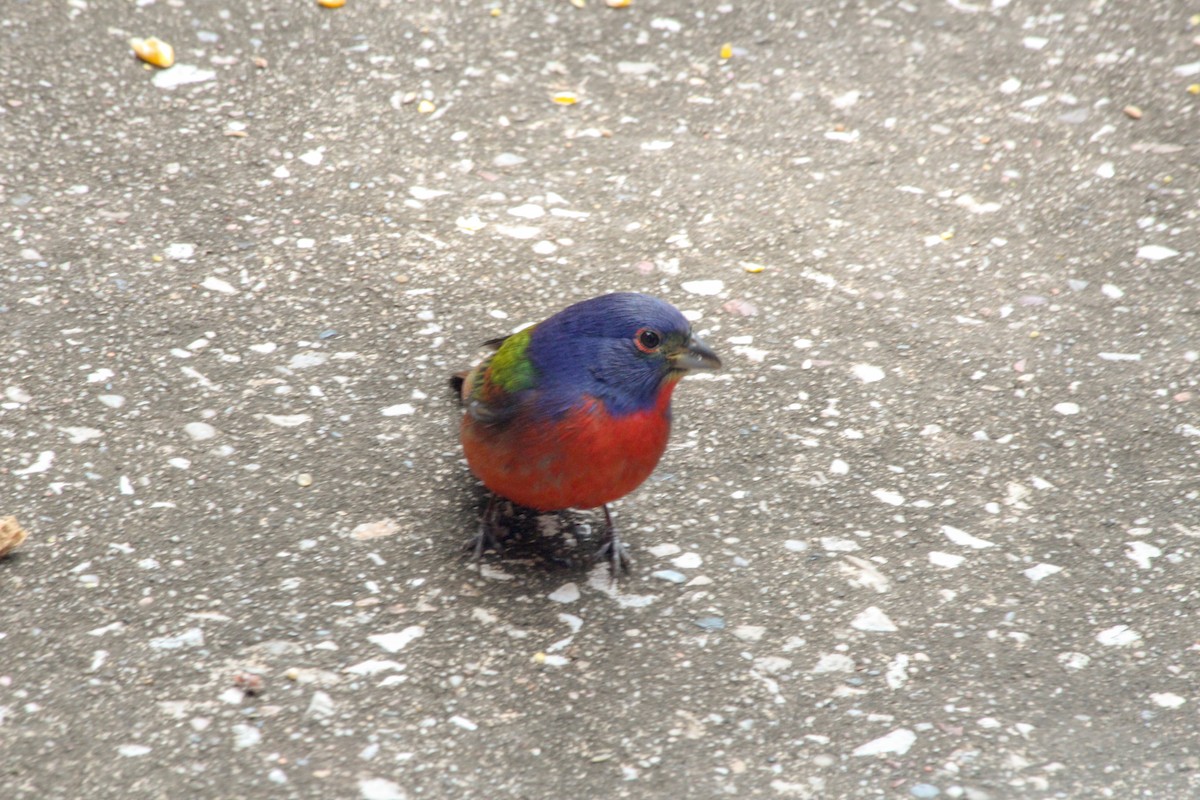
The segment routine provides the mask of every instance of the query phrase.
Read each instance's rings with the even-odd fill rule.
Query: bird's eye
[[[651,353],[658,349],[661,343],[661,336],[658,332],[651,329],[643,328],[638,331],[635,340],[635,342],[639,350],[646,353]]]

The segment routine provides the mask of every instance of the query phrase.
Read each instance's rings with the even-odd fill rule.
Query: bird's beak
[[[673,370],[686,372],[691,371],[712,371],[719,370],[722,365],[720,359],[712,349],[696,336],[691,335],[684,346],[668,357]]]

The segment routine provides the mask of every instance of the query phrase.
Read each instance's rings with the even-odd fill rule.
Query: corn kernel
[[[726,43],[721,46],[719,55],[722,60],[727,60],[733,57],[733,52],[732,46],[730,43]]]
[[[169,68],[176,62],[172,45],[153,37],[147,38],[134,38],[130,40],[130,47],[139,58],[148,63],[160,68]]]

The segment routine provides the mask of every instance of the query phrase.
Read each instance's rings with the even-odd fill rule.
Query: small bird
[[[611,578],[629,570],[630,558],[615,529],[607,504],[633,491],[650,475],[665,450],[670,430],[672,393],[680,379],[691,371],[720,369],[719,357],[692,333],[690,324],[678,309],[662,300],[638,293],[612,293],[577,303],[539,323],[508,336],[485,343],[496,350],[475,368],[450,379],[466,408],[461,423],[461,440],[469,467],[492,493],[477,536],[470,542],[477,564],[487,547],[501,551],[493,530],[497,496],[541,512],[602,507],[605,521],[597,560],[608,559]]]

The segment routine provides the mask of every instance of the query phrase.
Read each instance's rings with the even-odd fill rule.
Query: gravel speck
[[[872,605],[856,615],[850,624],[854,629],[866,632],[895,632],[899,630],[883,610]]]
[[[1030,581],[1037,582],[1045,578],[1062,571],[1062,567],[1047,563],[1040,563],[1023,571],[1023,573]]]
[[[369,641],[377,645],[390,653],[395,653],[402,650],[414,640],[424,635],[425,631],[424,627],[420,625],[411,625],[400,631],[392,633],[371,635],[367,637]]]
[[[415,413],[415,408],[412,404],[406,403],[401,403],[381,409],[381,414],[388,417],[403,416],[411,415]]]
[[[887,734],[857,747],[852,754],[856,756],[868,756],[886,754],[904,755],[916,741],[916,734],[911,730],[904,728],[899,728]]]
[[[359,789],[362,800],[406,800],[406,795],[399,785],[392,781],[380,778],[359,780]]]
[[[725,621],[722,617],[709,617],[697,618],[694,623],[698,626],[706,630],[721,630],[725,628]]]
[[[224,294],[231,295],[237,294],[240,291],[228,282],[220,278],[213,276],[209,276],[202,281],[200,285],[204,288],[212,291]]]
[[[974,549],[983,549],[994,547],[994,543],[974,536],[960,529],[947,525],[943,525],[940,530],[951,542],[957,545]]]
[[[580,597],[580,591],[577,584],[573,582],[568,582],[547,595],[548,599],[554,602],[566,604],[576,602]]]
[[[900,506],[905,503],[905,499],[903,495],[895,491],[883,489],[874,489],[871,493],[875,498],[889,505],[896,506]]]
[[[1120,647],[1129,647],[1142,641],[1141,634],[1126,625],[1116,625],[1100,632],[1096,637],[1096,641],[1105,646]]]
[[[1186,698],[1174,693],[1168,692],[1162,693],[1150,693],[1150,700],[1156,705],[1163,708],[1173,709],[1181,707],[1186,702]]]
[[[199,442],[208,440],[214,438],[217,434],[216,429],[210,424],[203,422],[191,422],[184,426],[185,433],[194,441]]]
[[[137,744],[128,744],[117,747],[118,754],[124,757],[139,757],[150,753],[153,749],[148,746]]]

